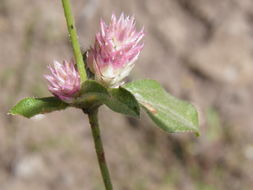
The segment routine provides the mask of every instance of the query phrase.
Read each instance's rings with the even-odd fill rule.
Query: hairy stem
[[[100,135],[100,131],[98,121],[98,108],[93,108],[88,114],[90,124],[94,141],[97,157],[100,169],[103,179],[105,187],[106,190],[112,190],[113,188],[111,182],[110,176],[106,161],[104,152],[102,140]]]
[[[85,69],[83,58],[78,40],[77,32],[75,26],[73,14],[71,10],[71,7],[70,0],[62,0],[62,4],[64,9],[65,19],[66,17],[67,26],[71,41],[74,54],[77,66],[78,71],[80,75],[80,79],[82,83],[83,82],[87,79],[87,75]]]

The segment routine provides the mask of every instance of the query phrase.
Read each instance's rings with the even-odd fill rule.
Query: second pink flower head
[[[110,24],[108,25],[101,19],[100,26],[100,31],[96,34],[96,38],[94,46],[88,52],[87,57],[87,61],[89,69],[93,72],[95,76],[95,80],[99,81],[109,87],[116,87],[120,85],[125,77],[129,75],[130,72],[134,66],[134,63],[138,57],[138,56],[144,45],[141,41],[144,35],[143,29],[139,32],[136,30],[134,17],[126,17],[122,13],[118,21],[113,13]]]
[[[80,89],[80,78],[79,74],[76,69],[73,60],[69,61],[69,62],[64,60],[62,64],[54,60],[54,64],[48,67],[52,74],[43,76],[47,79],[48,83],[48,88],[50,92],[62,100],[66,102],[71,103],[79,91]]]

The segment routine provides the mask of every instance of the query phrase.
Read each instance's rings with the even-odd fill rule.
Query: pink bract
[[[140,42],[144,35],[144,29],[137,31],[135,25],[135,21],[134,17],[125,17],[123,13],[122,13],[118,20],[114,14],[112,15],[110,24],[108,26],[102,19],[100,22],[100,31],[96,35],[94,47],[90,48],[87,55],[87,60],[89,69],[94,73],[95,79],[105,84],[110,87],[116,87],[120,85],[122,80],[127,76],[128,76],[134,65],[134,61],[138,58],[139,54],[143,48],[144,44]]]
[[[70,103],[74,96],[79,92],[80,88],[80,77],[75,67],[74,61],[72,60],[68,62],[64,60],[62,65],[58,61],[54,61],[54,64],[48,67],[51,73],[50,75],[44,75],[49,84],[48,83],[48,88],[50,92],[62,100]]]

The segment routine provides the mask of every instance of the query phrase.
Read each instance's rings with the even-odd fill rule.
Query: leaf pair
[[[196,109],[190,104],[177,99],[169,94],[162,88],[160,84],[153,80],[140,80],[132,82],[118,88],[108,89],[95,81],[91,80],[87,80],[83,85],[80,93],[81,95],[77,98],[73,104],[68,104],[63,102],[57,98],[53,97],[41,98],[26,98],[22,100],[10,110],[10,114],[16,115],[17,114],[29,118],[37,114],[46,113],[67,108],[68,106],[72,106],[84,109],[89,109],[94,106],[99,106],[103,104],[107,105],[113,111],[135,117],[139,117],[140,113],[140,105],[148,114],[153,121],[162,129],[168,132],[181,132],[192,131],[198,133],[198,118]]]
[[[64,109],[71,106],[81,108],[87,110],[95,106],[99,106],[103,104],[107,105],[111,109],[116,112],[124,114],[135,117],[139,117],[140,113],[139,105],[137,101],[133,95],[128,91],[122,87],[111,89],[107,89],[103,86],[95,81],[91,80],[87,80],[82,86],[82,88],[80,92],[80,96],[75,99],[74,103],[68,104],[55,97],[35,98],[29,97],[31,98],[25,98],[19,102],[11,109],[9,113],[13,115],[21,115],[25,117],[30,118],[38,114],[42,114]]]

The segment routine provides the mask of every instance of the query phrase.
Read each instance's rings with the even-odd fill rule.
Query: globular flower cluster
[[[64,60],[62,65],[58,61],[54,61],[54,64],[48,67],[51,73],[51,75],[44,75],[48,82],[48,88],[50,92],[62,100],[70,103],[76,94],[79,92],[80,88],[80,78],[79,74],[76,69],[74,63],[73,59],[69,62],[68,62]]]
[[[100,22],[100,31],[96,35],[95,43],[93,47],[88,51],[87,56],[87,60],[89,69],[93,72],[95,76],[95,80],[99,81],[109,87],[117,87],[121,84],[123,79],[128,76],[130,72],[134,66],[134,63],[138,57],[138,56],[144,45],[141,41],[144,35],[144,30],[138,31],[136,30],[134,17],[125,17],[123,13],[122,13],[118,20],[114,14],[113,14],[111,18],[111,22],[108,26],[102,19]]]
[[[144,45],[141,41],[144,35],[144,30],[137,31],[135,25],[135,21],[134,17],[126,17],[122,13],[118,20],[114,14],[111,16],[111,21],[108,26],[102,19],[100,23],[100,31],[96,35],[94,46],[89,49],[87,53],[87,61],[88,67],[93,74],[95,79],[107,87],[117,87],[122,84],[123,79],[128,76],[134,65],[134,63],[138,57]],[[51,71],[51,75],[45,75],[45,77],[49,83],[48,88],[50,92],[65,102],[71,102],[80,90],[80,77],[78,72],[75,68],[74,62],[72,61],[68,62],[64,60],[62,65],[59,62],[55,61],[53,66],[49,66],[49,70]]]

